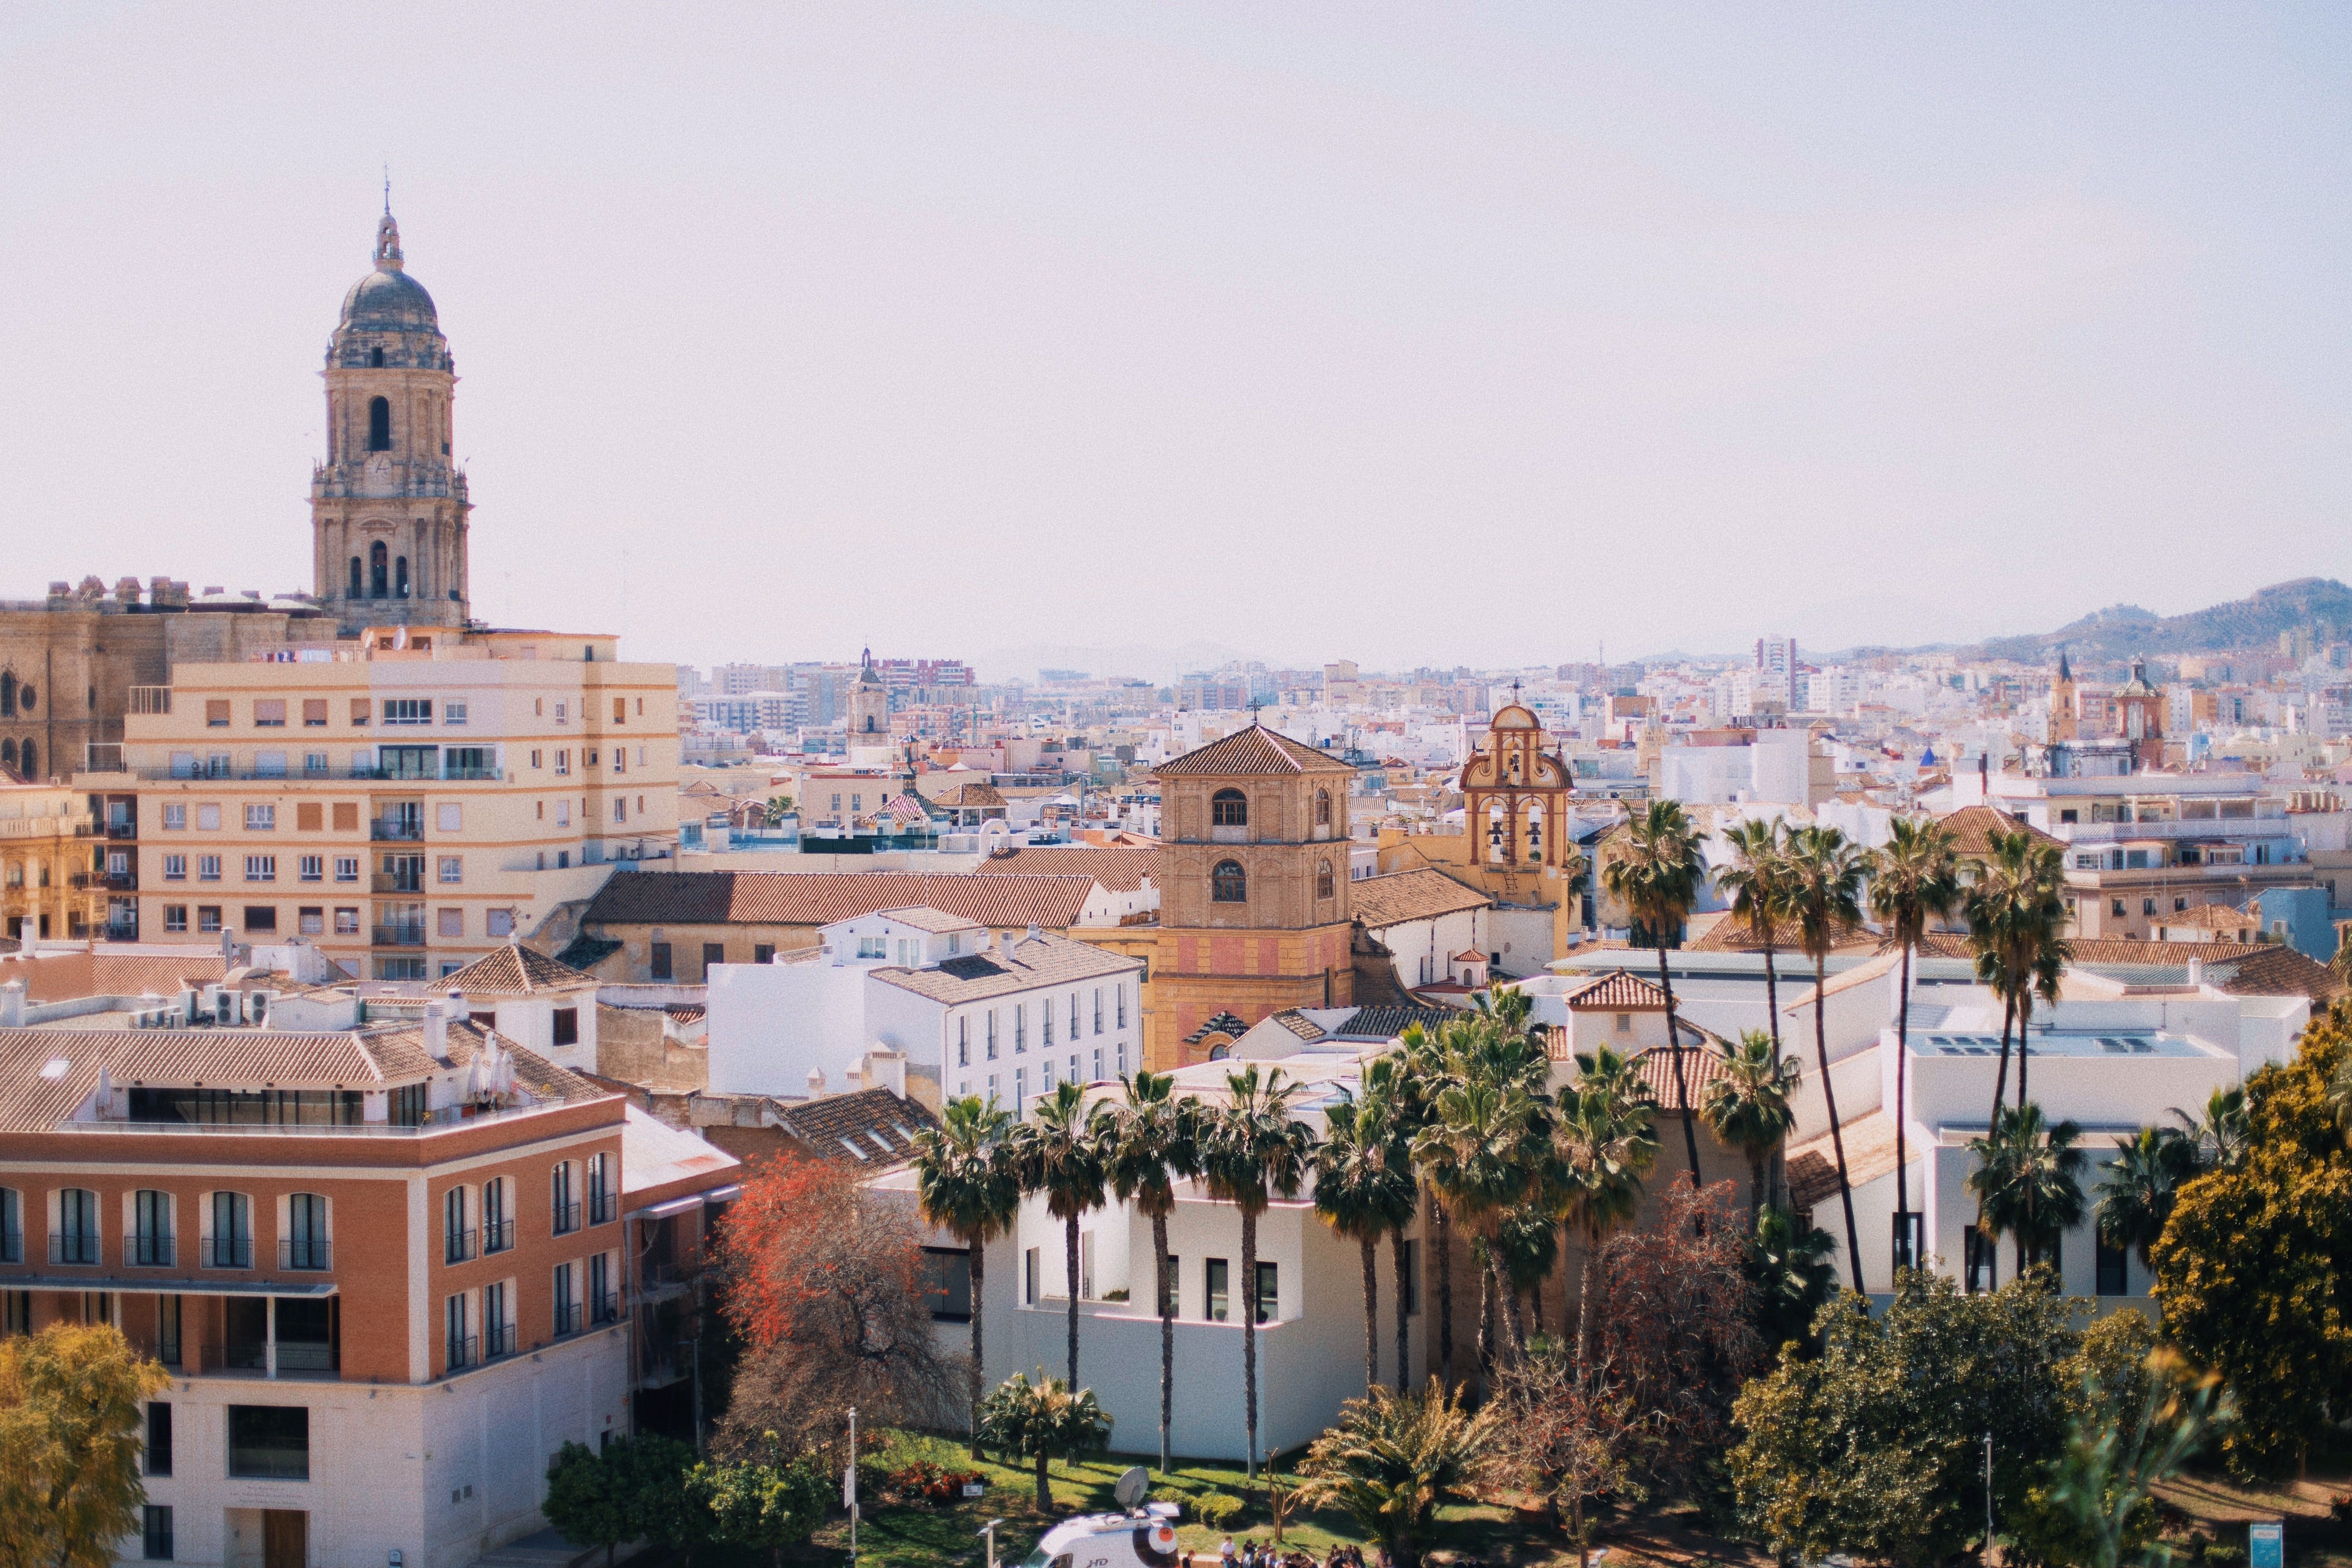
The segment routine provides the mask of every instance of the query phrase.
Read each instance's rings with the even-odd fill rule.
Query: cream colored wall
[[[413,650],[352,650],[335,662],[181,665],[164,712],[135,713],[126,721],[125,774],[81,774],[75,787],[138,794],[141,940],[216,944],[194,911],[215,903],[241,941],[247,907],[275,906],[279,940],[305,934],[357,973],[373,973],[373,957],[426,957],[426,975],[481,955],[507,939],[488,933],[490,911],[512,910],[523,933],[577,883],[581,864],[675,850],[678,752],[674,667],[579,659],[578,650],[610,639],[545,637],[543,658],[490,657],[517,651],[511,639]],[[412,781],[351,777],[355,753],[367,764],[386,743],[488,747],[495,777]],[[370,949],[383,906],[425,905],[425,943]],[[405,801],[422,805],[421,839],[373,841],[368,825]],[[394,891],[386,855],[423,855],[422,891]],[[412,726],[384,723],[389,700],[430,697],[434,721]],[[226,755],[228,778],[173,778],[174,752],[203,769],[211,756]],[[285,752],[288,778],[253,778],[257,752]],[[275,855],[275,881],[245,881],[246,858]],[[267,700],[287,703],[283,728],[257,725],[255,704]],[[220,881],[198,881],[198,857],[222,856]],[[166,855],[187,857],[185,880],[164,880]],[[273,826],[247,829],[247,807],[269,806]],[[337,857],[359,858],[357,880],[336,881]],[[166,930],[166,906],[188,908],[187,931]],[[163,828],[166,805],[186,807],[186,828]],[[301,881],[299,859],[320,857],[322,879]],[[338,910],[358,910],[358,932],[335,931]],[[302,909],[320,910],[321,931],[299,931]],[[324,724],[306,722],[304,701],[326,703]],[[305,757],[323,752],[326,773],[305,777]],[[464,725],[446,721],[450,700],[468,704]],[[210,723],[208,703],[227,702],[226,724]],[[302,805],[319,807],[319,827],[300,827]],[[205,805],[219,806],[218,828],[199,826]],[[457,858],[458,880],[440,880],[444,857]],[[454,911],[456,934],[442,936],[443,910]],[[366,722],[353,722],[352,702],[367,703]],[[349,826],[335,826],[335,806],[346,806]]]

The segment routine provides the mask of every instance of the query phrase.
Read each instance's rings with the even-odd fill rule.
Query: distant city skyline
[[[1479,13],[879,5],[845,14],[701,11],[693,23],[589,5],[553,29],[534,15],[421,5],[403,20],[434,67],[352,79],[351,13],[122,7],[15,14],[0,24],[0,131],[5,131],[0,438],[18,520],[0,597],[37,597],[50,579],[160,575],[277,593],[310,582],[304,491],[324,447],[317,356],[368,253],[387,162],[412,272],[433,290],[458,370],[455,454],[471,472],[475,613],[493,622],[620,633],[633,657],[698,663],[847,655],[867,642],[986,658],[1007,647],[1230,645],[1275,661],[1488,667],[1739,647],[1769,632],[1823,648],[2042,632],[2118,601],[2172,615],[2298,576],[2352,577],[2345,262],[2352,258],[2352,17],[2321,6],[2161,16],[1852,7],[1812,15],[1508,7]]]

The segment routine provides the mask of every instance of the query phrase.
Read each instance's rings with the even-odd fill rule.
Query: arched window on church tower
[[[374,368],[383,368],[385,364],[385,358],[384,350],[380,346],[373,349],[371,356],[371,366]]]
[[[349,569],[349,585],[348,597],[354,599],[364,597],[364,583],[362,563],[360,556],[350,557]]]
[[[371,400],[369,413],[369,429],[368,450],[373,451],[388,451],[392,449],[391,407],[387,397],[376,396]]]
[[[0,716],[14,716],[16,710],[16,680],[12,673],[0,674]]]
[[[1216,791],[1212,797],[1212,826],[1242,826],[1247,824],[1247,799],[1240,789],[1225,788]]]
[[[389,558],[387,547],[383,542],[377,542],[370,546],[370,596],[378,599],[387,597],[389,591]]]
[[[1247,900],[1245,870],[1237,861],[1224,860],[1215,866],[1212,874],[1212,901],[1224,903],[1244,903]]]
[[[1335,896],[1335,876],[1332,863],[1328,859],[1318,859],[1316,875],[1316,896],[1318,900],[1328,900]]]
[[[16,742],[13,739],[0,740],[0,766],[15,767],[17,761]]]
[[[1332,814],[1330,795],[1327,789],[1318,788],[1316,795],[1315,806],[1315,826],[1328,827],[1332,825]]]
[[[394,597],[400,599],[408,599],[410,589],[408,560],[404,556],[397,559],[395,564],[395,577]]]

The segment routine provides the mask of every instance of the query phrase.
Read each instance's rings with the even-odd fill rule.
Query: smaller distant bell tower
[[[347,631],[372,626],[463,626],[468,618],[468,500],[465,476],[452,460],[454,365],[429,292],[405,271],[398,228],[387,205],[377,231],[373,270],[350,289],[326,353],[327,453],[314,469],[311,492],[315,595],[335,610]]]

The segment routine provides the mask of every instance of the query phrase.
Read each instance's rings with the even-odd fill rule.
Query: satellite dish
[[[1116,1482],[1114,1491],[1115,1500],[1121,1509],[1130,1510],[1138,1507],[1147,1495],[1149,1485],[1149,1471],[1141,1466],[1129,1468]]]

